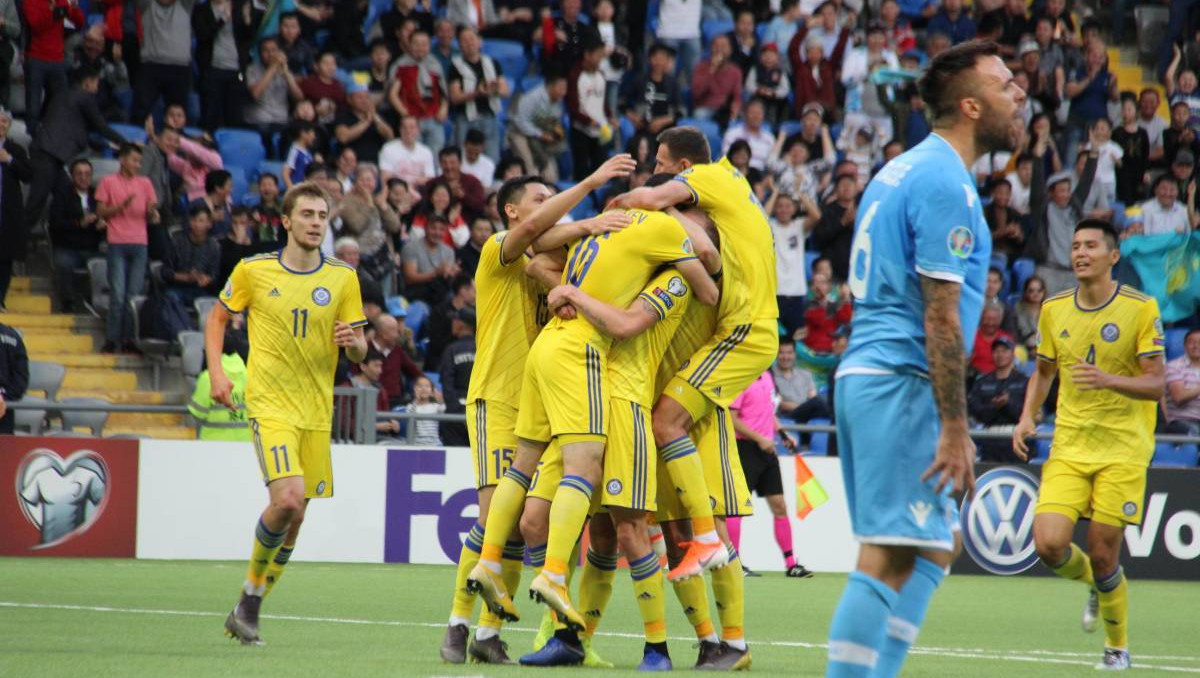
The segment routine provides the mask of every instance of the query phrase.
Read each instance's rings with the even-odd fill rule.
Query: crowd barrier
[[[0,439],[0,555],[242,560],[248,551],[254,524],[266,498],[253,448],[247,443],[36,437],[4,437]],[[456,560],[463,538],[478,513],[469,448],[419,448],[403,446],[334,445],[334,498],[312,502],[294,559],[300,561],[449,564]],[[954,568],[959,572],[1034,573],[1044,570],[1031,558],[1032,497],[1036,495],[1038,467],[980,467],[981,484],[962,521],[968,551]],[[1124,562],[1131,575],[1143,578],[1200,579],[1200,470],[1150,469],[1144,524],[1127,528]],[[793,519],[795,550],[799,561],[818,572],[847,572],[855,562],[857,547],[851,532],[838,458],[805,459],[830,499],[802,520]],[[755,515],[743,522],[741,555],[748,568],[770,572],[784,569],[765,500],[754,498]],[[780,457],[788,506],[795,510],[795,457]]]

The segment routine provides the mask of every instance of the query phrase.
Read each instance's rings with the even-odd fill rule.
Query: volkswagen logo
[[[979,477],[973,499],[964,502],[960,518],[965,548],[975,562],[989,572],[1001,575],[1014,575],[1026,571],[1036,563],[1038,559],[1033,538],[1033,524],[1039,484],[1035,476],[1022,468],[1007,467],[990,470]]]
[[[40,531],[40,542],[34,549],[42,549],[55,546],[87,531],[101,515],[106,504],[109,486],[109,471],[102,457],[92,450],[79,450],[64,459],[51,449],[39,448],[29,452],[19,464],[16,477],[17,491],[20,507],[26,519]]]

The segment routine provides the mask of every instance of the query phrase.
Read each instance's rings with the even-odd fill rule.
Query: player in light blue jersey
[[[861,546],[856,571],[852,573],[832,621],[826,678],[888,678],[898,674],[910,645],[914,642],[929,602],[954,556],[957,510],[950,494],[972,488],[975,447],[969,436],[965,400],[966,347],[972,346],[982,307],[991,243],[970,168],[981,155],[1011,147],[1011,129],[1026,100],[992,42],[971,41],[947,50],[934,59],[918,85],[933,120],[934,132],[924,142],[890,162],[870,183],[860,203],[851,255],[849,286],[856,300],[851,340],[837,373],[836,401],[839,449],[853,530]]]

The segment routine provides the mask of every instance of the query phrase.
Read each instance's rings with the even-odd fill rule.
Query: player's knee
[[[776,518],[786,517],[787,513],[786,503],[783,494],[778,495],[772,495],[767,498],[768,506],[773,516]]]
[[[1038,555],[1041,560],[1048,565],[1053,567],[1064,561],[1067,555],[1068,551],[1069,540],[1061,540],[1054,536],[1045,535],[1040,539],[1035,531],[1035,547]]]
[[[526,512],[522,516],[519,522],[519,530],[526,544],[537,545],[546,544],[548,535],[548,526],[543,520]]]
[[[657,413],[652,420],[652,430],[656,443],[661,446],[679,438],[687,434],[686,428],[677,421],[669,417],[657,416]]]
[[[616,539],[622,551],[627,554],[642,554],[649,550],[649,540],[644,523],[622,521],[616,525]]]

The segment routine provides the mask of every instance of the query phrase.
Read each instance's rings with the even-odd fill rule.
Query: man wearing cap
[[[1142,233],[1146,235],[1153,235],[1188,232],[1198,223],[1193,204],[1184,205],[1178,200],[1179,190],[1175,178],[1168,173],[1158,177],[1154,184],[1154,197],[1142,203],[1141,207],[1143,216]],[[1190,155],[1189,151],[1181,151],[1180,155]]]
[[[1019,420],[1025,396],[1027,377],[1014,367],[1014,356],[1015,344],[1011,338],[1003,334],[992,340],[990,349],[995,369],[977,378],[968,395],[968,409],[970,417],[974,422],[991,429],[1007,426],[1009,431]],[[986,439],[978,441],[978,449],[983,460],[1007,463],[1017,462],[1010,443],[1007,439]]]
[[[801,109],[801,119],[802,127],[796,135],[799,142],[808,147],[810,162],[823,161],[832,164],[836,161],[836,153],[829,128],[823,121],[825,112],[824,106],[816,102],[810,102],[803,105]]]
[[[379,115],[372,102],[368,87],[364,84],[356,82],[351,84],[347,91],[348,109],[337,116],[335,134],[340,147],[353,149],[359,162],[375,163],[378,159],[380,147],[395,137],[395,133],[391,126]]]
[[[993,371],[997,367],[993,361],[991,348],[994,341],[1000,338],[1006,338],[1012,341],[1012,335],[1001,329],[1005,315],[1005,308],[1002,303],[994,300],[985,302],[981,316],[972,352],[970,366],[976,374],[985,374]]]
[[[1071,173],[1066,171],[1056,173],[1045,180],[1045,163],[1034,161],[1030,198],[1030,213],[1034,224],[1029,240],[1028,253],[1037,263],[1037,275],[1045,281],[1047,297],[1075,286],[1075,276],[1071,267],[1072,242],[1075,224],[1085,216],[1084,205],[1092,187],[1099,153],[1094,150],[1087,152],[1087,159],[1076,186],[1071,191]],[[1042,157],[1048,140],[1040,138],[1033,149],[1033,157]]]
[[[476,313],[473,306],[465,306],[456,311],[452,319],[450,331],[455,340],[445,348],[441,356],[439,372],[444,401],[447,413],[465,413],[466,395],[475,358],[475,337]],[[457,422],[441,422],[440,437],[446,446],[468,446],[469,442],[465,425]]]

